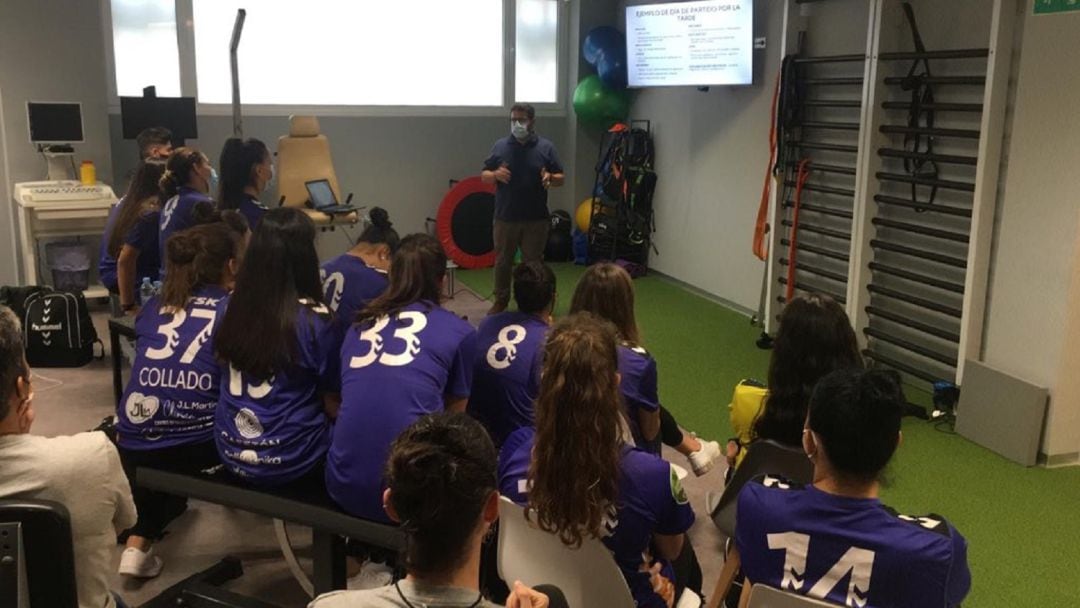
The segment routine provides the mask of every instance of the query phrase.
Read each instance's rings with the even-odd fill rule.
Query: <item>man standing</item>
[[[563,185],[564,172],[552,141],[534,134],[535,110],[530,104],[517,103],[511,107],[511,134],[495,143],[489,157],[485,160],[481,178],[486,183],[496,185],[493,237],[496,255],[495,272],[494,303],[488,314],[503,312],[509,304],[511,271],[516,250],[521,248],[523,262],[540,262],[546,244],[549,225],[549,214],[547,206],[547,189]]]

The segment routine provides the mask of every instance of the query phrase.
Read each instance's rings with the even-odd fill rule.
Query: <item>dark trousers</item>
[[[162,538],[165,527],[186,509],[187,499],[143,488],[136,484],[135,472],[138,467],[149,467],[184,474],[193,474],[221,463],[213,440],[201,443],[150,450],[131,450],[118,447],[123,467],[130,484],[138,518],[134,527],[129,530],[129,534],[155,540]]]
[[[673,447],[679,446],[683,440],[683,434],[677,422],[671,413],[665,407],[661,406],[659,410],[660,420],[660,435],[664,444]]]
[[[504,304],[508,303],[510,298],[511,276],[515,254],[518,248],[522,249],[522,262],[538,262],[542,261],[550,224],[549,220],[521,221],[504,221],[495,219],[493,229],[493,236],[496,258],[494,276],[494,293],[495,301]]]

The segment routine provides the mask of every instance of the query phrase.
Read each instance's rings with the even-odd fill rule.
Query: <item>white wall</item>
[[[46,170],[42,158],[30,143],[26,113],[27,100],[81,102],[86,143],[75,145],[76,161],[91,160],[97,167],[99,176],[106,178],[111,174],[110,142],[106,113],[106,81],[101,16],[98,2],[67,0],[3,0],[0,4],[0,91],[2,95],[2,122],[7,154],[7,176],[0,170],[0,241],[5,244],[0,263],[0,284],[16,283],[18,263],[7,249],[8,239],[16,239],[12,193],[14,182],[44,179]]]
[[[1080,394],[1058,395],[1056,389],[1063,377],[1075,375],[1077,370],[1061,368],[1066,319],[1070,312],[1069,284],[1077,259],[1074,254],[1077,239],[1080,199],[1073,176],[1080,161],[1080,120],[1072,110],[1080,97],[1080,72],[1072,67],[1080,63],[1080,13],[1031,16],[1031,0],[1027,0],[1012,122],[1009,131],[1004,183],[999,202],[996,250],[992,264],[984,354],[986,363],[1051,389],[1051,408],[1042,451],[1050,456],[1080,452]]]

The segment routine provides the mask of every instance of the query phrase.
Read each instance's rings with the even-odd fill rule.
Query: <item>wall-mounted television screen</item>
[[[703,0],[631,6],[626,7],[627,62],[630,87],[734,85],[752,84],[753,0]]]

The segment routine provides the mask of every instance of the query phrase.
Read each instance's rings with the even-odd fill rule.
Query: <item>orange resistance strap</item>
[[[768,215],[769,199],[771,191],[771,182],[773,175],[773,170],[777,155],[777,116],[778,100],[781,83],[781,74],[777,75],[771,107],[771,120],[769,137],[770,155],[754,230],[752,249],[753,253],[758,259],[765,261],[768,256],[768,242],[766,237],[769,232]]]
[[[797,234],[799,223],[799,212],[801,204],[801,197],[804,185],[809,176],[809,159],[805,158],[799,161],[796,186],[793,202],[792,222],[789,241],[788,263],[786,293],[786,299],[789,303],[794,295],[797,252]]]

